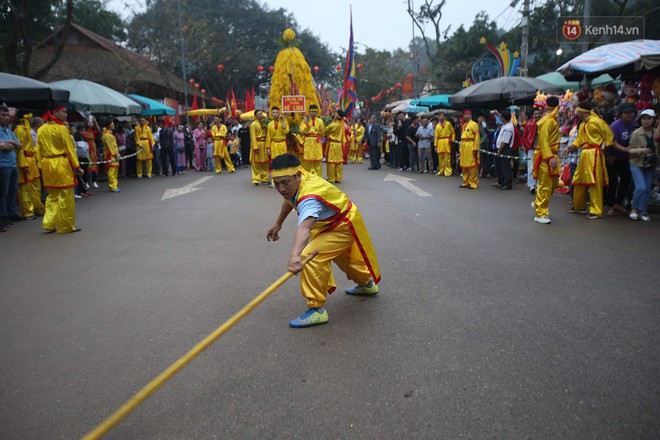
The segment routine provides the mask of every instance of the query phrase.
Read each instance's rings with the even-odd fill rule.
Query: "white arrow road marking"
[[[212,178],[214,176],[207,176],[196,180],[180,188],[176,188],[166,189],[166,190],[161,198],[161,201],[178,196],[194,192],[202,188],[194,188],[197,186]]]
[[[405,188],[420,197],[433,197],[433,195],[419,188],[412,183],[410,183],[417,180],[403,176],[394,174],[389,174],[385,177],[384,181],[394,181],[398,183]]]

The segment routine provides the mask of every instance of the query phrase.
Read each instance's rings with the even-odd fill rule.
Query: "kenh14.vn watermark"
[[[585,17],[557,17],[557,42],[562,43],[609,43],[629,41],[645,38],[645,24],[644,17],[638,16],[618,17],[602,16]]]

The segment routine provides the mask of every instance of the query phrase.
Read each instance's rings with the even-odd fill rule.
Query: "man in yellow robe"
[[[262,110],[254,110],[255,120],[249,125],[251,151],[250,154],[250,160],[252,172],[252,183],[256,186],[268,183],[268,166],[270,154],[270,150],[266,146],[267,130],[264,124],[264,116]]]
[[[333,120],[325,129],[326,139],[325,151],[327,180],[332,183],[337,183],[341,182],[343,175],[343,146],[346,142],[346,132],[344,120],[344,112],[338,109]]]
[[[437,175],[452,176],[451,155],[451,145],[455,138],[455,131],[453,125],[446,120],[446,115],[444,112],[440,112],[438,122],[435,127],[434,145],[438,156],[438,170]]]
[[[535,209],[535,216],[534,221],[541,224],[547,224],[551,223],[549,216],[549,203],[552,195],[558,186],[560,171],[560,166],[558,158],[560,132],[557,120],[559,100],[556,96],[547,97],[544,115],[536,124],[537,142],[537,148],[534,152],[532,173],[534,178],[537,182],[536,197],[532,205]]]
[[[460,166],[462,170],[463,183],[460,187],[474,190],[478,189],[479,181],[479,176],[478,172],[479,166],[479,157],[480,131],[476,122],[472,120],[472,114],[470,110],[466,110],[463,114],[463,123],[461,129],[460,154]]]
[[[110,192],[119,192],[121,188],[118,188],[118,175],[120,156],[117,144],[117,140],[114,134],[115,126],[113,120],[109,119],[104,125],[102,138],[103,148],[103,155],[104,161],[111,161],[105,164],[108,178],[108,187]]]
[[[360,142],[364,135],[365,129],[364,124],[362,120],[358,120],[354,125],[352,129],[352,135],[350,141],[350,147],[348,157],[348,161],[352,161],[352,163],[357,163],[355,162],[363,163],[363,150],[362,146]]]
[[[152,131],[145,117],[139,119],[140,124],[135,127],[135,140],[138,151],[137,158],[137,177],[142,179],[143,173],[143,164],[146,165],[146,174],[147,178],[152,178],[152,165],[154,141]]]
[[[36,159],[36,146],[33,138],[31,129],[32,119],[32,114],[22,111],[17,114],[18,124],[14,130],[15,135],[23,147],[21,150],[16,151],[18,171],[18,194],[19,204],[23,217],[30,220],[35,218],[36,215],[43,216],[46,211],[41,199],[41,184],[40,175]]]
[[[227,128],[218,116],[214,116],[214,124],[211,130],[211,135],[214,145],[213,153],[215,166],[215,173],[219,175],[222,171],[222,165],[221,161],[223,160],[227,169],[230,173],[234,173],[235,169],[232,163],[227,147]]]
[[[591,103],[583,102],[578,105],[577,112],[578,118],[582,122],[577,136],[567,150],[572,152],[582,148],[575,173],[572,180],[573,190],[573,207],[570,212],[582,213],[586,212],[586,190],[589,189],[589,197],[590,201],[588,219],[597,219],[603,216],[603,188],[608,185],[608,177],[603,149],[613,145],[614,135],[608,124],[599,117],[592,109]]]
[[[48,190],[42,227],[48,233],[68,233],[81,231],[75,225],[75,207],[74,188],[77,184],[76,175],[83,176],[83,171],[79,164],[72,138],[65,124],[67,120],[67,108],[60,103],[53,103],[48,115],[47,122],[39,128],[37,139],[37,158],[42,174],[44,187]]]
[[[323,154],[322,139],[325,135],[325,127],[323,121],[317,117],[318,107],[313,103],[309,108],[309,113],[300,124],[299,131],[304,140],[302,165],[305,170],[315,175],[322,176],[322,166]]]
[[[363,220],[357,208],[344,193],[320,177],[303,170],[297,157],[286,153],[274,159],[270,165],[275,187],[284,199],[280,212],[274,224],[267,232],[267,241],[277,241],[283,222],[294,208],[298,214],[298,225],[288,263],[289,272],[300,273],[301,294],[306,298],[308,310],[289,323],[293,328],[306,327],[328,323],[328,314],[324,307],[328,293],[332,293],[336,287],[332,273],[331,262],[335,263],[357,286],[345,290],[348,295],[374,296],[379,292],[380,271],[375,251]],[[319,253],[304,267],[301,262],[315,251]]]
[[[271,159],[283,154],[287,153],[287,135],[290,129],[284,118],[280,113],[280,109],[274,106],[271,110],[272,121],[268,124],[267,131],[266,145],[270,150],[270,155]]]

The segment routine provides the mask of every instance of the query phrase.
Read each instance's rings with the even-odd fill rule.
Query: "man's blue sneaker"
[[[371,296],[375,295],[379,293],[379,289],[377,285],[376,285],[373,280],[368,283],[363,285],[357,285],[354,287],[350,288],[345,291],[347,295],[360,296]]]
[[[309,327],[324,324],[328,322],[328,312],[322,307],[317,308],[310,308],[299,317],[293,320],[289,323],[291,327],[298,328]]]

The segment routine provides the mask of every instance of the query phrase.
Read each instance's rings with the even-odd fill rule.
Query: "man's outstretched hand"
[[[266,237],[268,241],[278,241],[279,237],[278,233],[281,229],[281,225],[276,224],[271,227],[267,232],[267,236]]]

